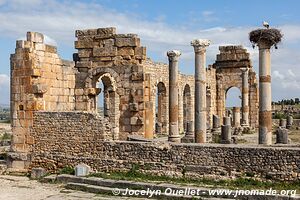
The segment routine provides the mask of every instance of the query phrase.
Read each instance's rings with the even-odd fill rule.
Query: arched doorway
[[[226,116],[232,117],[232,124],[235,128],[236,127],[240,126],[240,120],[241,122],[240,115],[240,111],[242,100],[241,92],[239,88],[235,87],[231,87],[227,89],[225,95],[226,114]]]
[[[120,115],[119,105],[120,103],[119,96],[117,92],[118,83],[119,79],[118,78],[118,74],[113,70],[109,68],[98,67],[89,72],[89,75],[85,82],[85,86],[88,93],[87,106],[89,111],[96,113],[103,116],[103,117],[107,118],[113,129],[113,139],[115,140],[119,139]],[[98,110],[99,106],[101,108],[100,113]]]
[[[155,108],[155,133],[162,134],[167,134],[167,126],[168,122],[167,115],[167,105],[168,101],[167,96],[167,92],[165,84],[163,82],[159,82],[157,85],[156,99]]]
[[[192,103],[191,90],[189,85],[187,83],[184,88],[183,95],[183,122],[184,132],[187,132],[187,125],[191,120],[192,122]]]

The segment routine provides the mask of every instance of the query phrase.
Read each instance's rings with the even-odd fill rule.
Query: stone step
[[[140,195],[142,194],[136,195],[126,195],[126,189],[119,189],[108,187],[98,186],[80,183],[67,183],[66,188],[69,189],[76,190],[93,193],[109,195],[113,196],[117,196],[141,198],[152,198],[168,200],[191,199],[204,199],[200,197],[187,196],[183,196],[167,195],[163,193],[162,193],[158,195],[152,195],[154,196],[150,197],[150,192],[149,195]]]
[[[71,175],[60,175],[56,176],[50,175],[52,176],[45,177],[43,181],[52,182],[58,182],[65,183],[67,188],[70,189],[85,191],[89,192],[113,195],[112,191],[116,188],[123,193],[127,188],[133,190],[142,190],[161,191],[162,195],[167,189],[170,191],[180,191],[193,190],[198,191],[197,196],[202,199],[206,198],[207,199],[236,199],[234,190],[231,195],[227,195],[223,194],[222,196],[217,194],[209,196],[209,191],[216,188],[202,188],[189,185],[184,186],[180,185],[170,184],[165,183],[145,182],[140,182],[121,180],[116,180],[106,179],[94,177],[78,177]],[[296,197],[282,196],[238,196],[238,199],[253,200],[259,199],[270,200],[298,200],[300,199],[298,195]],[[173,196],[169,199],[193,199],[192,196],[187,195],[183,197],[181,196]],[[166,194],[166,198],[161,199],[167,199],[167,196],[171,196]],[[184,193],[187,194],[192,194],[190,193]]]

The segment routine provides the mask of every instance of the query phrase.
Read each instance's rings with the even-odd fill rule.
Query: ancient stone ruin
[[[134,34],[117,34],[115,28],[98,28],[100,29],[76,30],[75,48],[79,51],[73,55],[73,61],[62,60],[58,55],[56,47],[44,43],[44,37],[41,33],[27,32],[27,41],[17,41],[15,53],[11,55],[11,101],[13,138],[9,160],[9,168],[16,170],[27,170],[35,167],[42,167],[50,171],[55,171],[67,165],[75,166],[81,163],[87,163],[94,171],[129,170],[132,164],[146,165],[154,173],[161,174],[168,172],[176,175],[184,169],[190,176],[197,176],[241,173],[248,171],[264,176],[268,174],[278,179],[299,180],[299,167],[296,162],[299,157],[299,149],[295,148],[273,150],[273,147],[243,147],[230,145],[229,131],[223,134],[226,145],[210,144],[189,144],[191,143],[208,143],[208,135],[212,132],[223,130],[231,129],[222,118],[227,116],[225,106],[227,91],[236,86],[241,92],[242,106],[233,109],[234,120],[232,125],[236,127],[258,128],[258,83],[247,50],[241,46],[220,46],[216,61],[206,69],[205,52],[209,47],[209,40],[193,40],[191,44],[195,52],[195,76],[182,74],[178,70],[181,52],[174,50],[168,52],[169,65],[162,63],[156,63],[146,57],[146,48],[141,45],[140,38]],[[271,167],[273,162],[272,157],[289,154],[289,159],[285,158],[284,164],[277,164],[275,169]],[[104,96],[103,117],[98,112],[98,99],[101,92]],[[165,142],[159,143],[153,138],[160,134],[169,136]],[[248,166],[249,159],[257,160],[253,166]],[[141,141],[125,141],[131,138]],[[98,85],[102,80],[103,90]],[[225,157],[222,162],[218,157]]]

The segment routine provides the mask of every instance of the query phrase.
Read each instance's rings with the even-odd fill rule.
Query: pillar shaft
[[[181,54],[179,51],[174,50],[172,51],[167,52],[167,55],[169,59],[169,141],[174,142],[180,142],[180,139],[178,127],[178,113],[179,109],[178,100],[178,59]]]
[[[207,116],[206,101],[206,47],[209,46],[210,42],[209,40],[195,40],[191,42],[191,44],[194,48],[195,54],[195,123],[195,142],[198,143],[205,143],[206,141],[206,129],[207,129],[206,125],[207,121],[206,116]]]
[[[244,126],[248,126],[249,124],[249,87],[248,76],[249,78],[248,71],[249,71],[248,68],[244,68],[246,69],[242,69],[242,125]]]
[[[259,144],[263,144],[270,145],[272,142],[272,129],[271,96],[271,77],[270,54],[270,46],[262,42],[258,44],[259,48]]]
[[[240,108],[238,107],[233,107],[233,126],[236,127],[240,127]]]

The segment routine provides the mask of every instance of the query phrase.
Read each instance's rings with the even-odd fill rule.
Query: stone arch
[[[158,82],[155,87],[156,89],[156,95],[157,99],[155,101],[155,132],[158,133],[162,133],[166,134],[168,130],[168,100],[166,84],[163,82]]]
[[[183,122],[184,132],[187,132],[187,123],[193,121],[192,116],[192,101],[191,88],[189,84],[187,84],[184,86],[183,93]]]
[[[108,118],[113,127],[113,137],[115,140],[119,138],[119,128],[118,130],[119,124],[120,113],[119,106],[120,102],[119,95],[117,92],[117,88],[119,87],[119,80],[120,82],[119,75],[113,69],[105,67],[97,67],[90,70],[85,81],[85,87],[88,88],[93,89],[98,92],[88,94],[87,101],[89,110],[93,112],[97,112],[97,100],[99,92],[104,92],[104,117]],[[102,91],[97,86],[97,82],[102,81],[104,86],[104,90]]]

